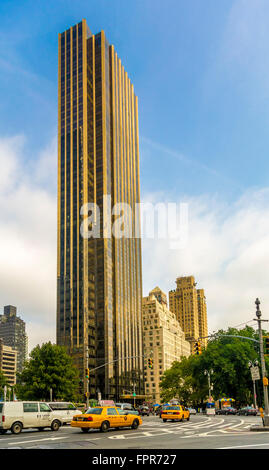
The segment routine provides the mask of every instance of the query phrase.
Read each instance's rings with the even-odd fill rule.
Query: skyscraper
[[[185,334],[186,339],[192,343],[199,338],[201,338],[201,344],[206,347],[207,341],[204,337],[208,335],[207,322],[206,302],[203,288],[196,290],[196,284],[194,276],[178,277],[176,281],[177,286],[176,289],[169,292],[169,307],[172,312],[176,314],[178,320]]]
[[[206,346],[208,342],[207,338],[208,334],[207,312],[206,298],[205,296],[204,289],[197,289],[197,295],[198,311],[199,331],[199,336],[204,339],[202,339],[201,342],[202,346]]]
[[[16,369],[17,372],[22,372],[24,364],[27,358],[28,350],[28,338],[26,332],[25,326],[25,322],[21,318],[17,316],[17,307],[9,305],[4,307],[4,315],[0,315],[0,338],[2,338],[4,346],[9,346],[17,352]]]
[[[141,243],[140,238],[116,238],[109,235],[109,213],[116,203],[128,203],[132,210],[140,200],[138,122],[138,106],[133,87],[114,49],[108,42],[103,31],[95,35],[90,32],[85,20],[59,35],[58,96],[58,250],[57,269],[57,343],[66,346],[80,371],[86,391],[85,367],[90,369],[90,393],[93,397],[98,392],[107,398],[118,397],[135,382],[137,393],[143,393],[143,368]],[[80,228],[85,216],[88,202],[97,206],[91,213],[94,219],[93,228],[100,214],[99,237],[82,237]]]

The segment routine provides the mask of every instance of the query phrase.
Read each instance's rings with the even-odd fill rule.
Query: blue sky
[[[104,29],[111,44],[114,44],[134,84],[139,101],[140,136],[141,140],[142,190],[153,190],[157,185],[163,190],[176,189],[177,193],[201,193],[212,191],[236,197],[241,190],[253,185],[262,186],[268,182],[268,96],[264,97],[260,87],[259,70],[255,73],[252,68],[252,52],[242,46],[242,64],[233,57],[233,50],[226,49],[239,47],[231,40],[236,39],[238,25],[231,26],[231,15],[239,3],[242,9],[249,9],[251,1],[238,2],[227,0],[219,2],[209,0],[173,1],[130,1],[126,2],[114,0],[82,1],[13,1],[1,1],[0,63],[2,70],[0,81],[1,104],[0,127],[1,135],[11,135],[23,132],[27,137],[27,158],[32,158],[56,132],[57,118],[57,34],[84,17],[93,32]],[[161,146],[185,156],[181,160],[172,156],[165,158]],[[257,1],[256,9],[259,5],[268,12],[265,2]],[[160,148],[148,145],[148,141],[158,144]],[[253,94],[256,90],[257,95],[253,104]]]
[[[171,255],[164,246],[144,247],[144,293],[158,284],[167,291],[174,286],[175,277],[182,274],[195,274],[206,291],[208,300],[208,314],[213,328],[224,326],[221,320],[227,311],[237,306],[239,323],[252,308],[252,296],[262,295],[266,303],[269,279],[265,274],[269,258],[267,232],[269,169],[269,78],[268,31],[269,5],[268,0],[169,0],[165,2],[158,0],[78,0],[74,1],[64,0],[3,0],[0,4],[1,29],[0,36],[0,165],[3,205],[9,208],[9,214],[2,210],[0,225],[3,235],[9,223],[13,230],[14,243],[8,252],[9,235],[1,257],[3,286],[0,290],[0,307],[6,303],[17,304],[31,324],[40,315],[31,331],[37,340],[41,322],[48,337],[55,311],[55,279],[55,240],[54,236],[56,196],[57,70],[57,53],[58,33],[85,18],[93,34],[104,30],[110,43],[114,45],[134,85],[139,101],[140,154],[141,162],[141,195],[143,199],[189,201],[192,232],[191,245],[185,254]],[[25,259],[21,257],[20,245],[31,252],[32,270],[41,265],[45,273],[36,289],[42,289],[50,301],[31,298],[31,283],[36,281],[29,270],[25,276]],[[47,228],[47,237],[39,234],[40,222],[26,210],[30,201],[35,201],[34,214],[42,213],[43,226]],[[241,281],[243,292],[248,285],[249,290],[240,304],[235,287]],[[8,260],[13,257],[19,273],[11,289],[13,267]],[[227,302],[220,308],[218,297],[226,285]],[[29,231],[39,236],[40,244],[33,238]],[[16,201],[25,202],[19,212]],[[22,210],[25,218],[20,219]]]

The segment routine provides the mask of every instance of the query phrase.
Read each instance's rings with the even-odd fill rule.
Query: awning
[[[120,398],[125,399],[141,399],[145,400],[153,397],[151,396],[153,395],[136,395],[135,397],[132,395],[121,395]]]

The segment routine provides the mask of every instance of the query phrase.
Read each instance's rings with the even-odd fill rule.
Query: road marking
[[[26,444],[34,442],[51,441],[65,439],[69,438],[67,437],[57,437],[53,438],[47,438],[41,439],[29,440],[19,441],[21,442],[15,441],[17,442],[11,443],[7,442],[8,446],[9,445]]]
[[[241,419],[240,423],[236,424],[232,426],[226,425],[228,426],[227,428],[228,430],[236,428],[242,425],[243,423],[244,425],[244,420]],[[222,430],[220,432],[226,433],[228,431]]]
[[[242,445],[238,446],[226,447],[218,448],[221,449],[232,449],[236,448],[251,447],[266,446],[264,445],[269,446],[269,443],[264,443],[260,444],[256,444]]]

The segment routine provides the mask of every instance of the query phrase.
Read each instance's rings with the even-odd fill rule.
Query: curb
[[[269,427],[267,426],[268,427],[262,426],[255,426],[257,427],[252,427],[251,426],[250,431],[263,432],[267,432],[265,431],[269,432]]]

